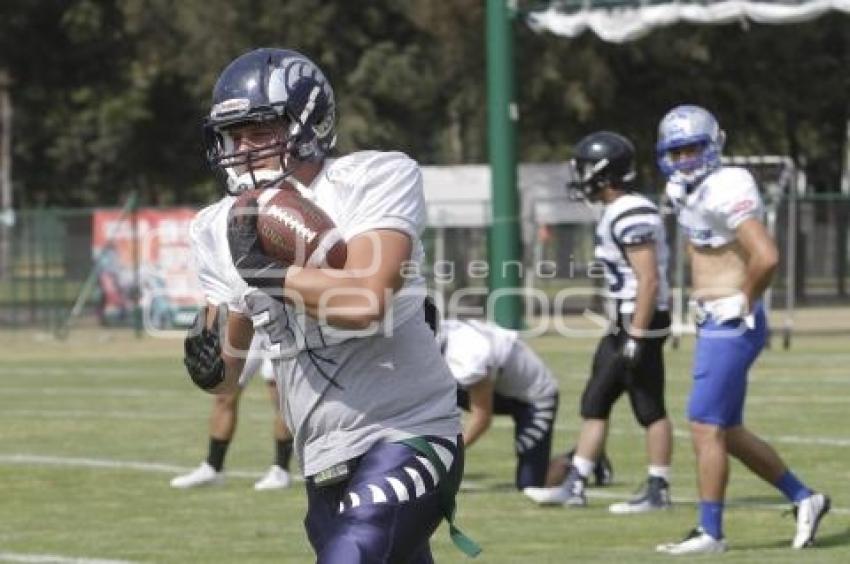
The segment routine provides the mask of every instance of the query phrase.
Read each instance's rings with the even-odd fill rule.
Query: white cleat
[[[576,472],[571,472],[562,487],[566,497],[564,504],[571,507],[587,507],[587,500],[585,492],[587,482],[586,478],[581,476]]]
[[[666,509],[671,508],[671,499],[669,491],[669,484],[663,478],[657,477],[650,477],[635,497],[629,501],[616,503],[609,506],[609,511],[614,514],[634,514]]]
[[[717,539],[708,534],[698,527],[692,531],[686,538],[679,542],[662,544],[656,547],[656,552],[673,555],[712,554],[722,553],[726,551],[728,547],[724,539]]]
[[[522,490],[524,494],[536,503],[540,505],[562,505],[566,503],[568,496],[567,490],[561,485],[556,487],[527,487]]]
[[[289,472],[276,465],[272,465],[264,476],[254,484],[254,489],[260,491],[282,489],[288,488],[291,483],[291,478]]]
[[[171,487],[180,489],[184,489],[202,486],[224,485],[224,473],[217,471],[204,460],[198,468],[186,474],[178,476],[172,479],[170,483]]]
[[[820,521],[829,511],[831,502],[829,497],[820,493],[814,493],[799,502],[793,509],[797,523],[796,534],[792,542],[793,549],[801,549],[809,547],[814,543],[815,537]]]
[[[555,487],[527,487],[523,489],[523,493],[532,500],[541,505],[562,505],[574,507],[585,507],[587,503],[586,497],[584,492],[586,485],[586,479],[578,475],[571,474],[561,486]]]

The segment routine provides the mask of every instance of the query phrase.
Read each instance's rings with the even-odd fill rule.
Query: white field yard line
[[[93,420],[112,419],[150,420],[157,421],[182,421],[186,420],[201,421],[210,414],[205,405],[204,409],[194,412],[171,413],[148,411],[135,411],[131,410],[123,411],[66,410],[7,409],[0,410],[0,420],[28,417],[43,419],[70,419],[78,420],[89,419]],[[266,415],[251,412],[239,415],[240,420],[249,420],[253,421],[270,420],[272,413],[271,407]]]
[[[132,411],[64,410],[9,409],[0,412],[0,419],[7,418],[23,417],[80,419],[81,418],[104,419],[165,420],[174,420],[197,419],[198,415],[193,413],[186,413],[180,414],[149,411],[142,412]],[[788,435],[761,435],[765,440],[776,443],[825,446],[845,448],[850,447],[850,438]],[[628,429],[614,428],[609,430],[609,434],[633,436],[641,436],[644,434],[638,429]],[[513,429],[513,422],[506,418],[496,418],[491,425],[493,428],[506,429]],[[675,430],[674,434],[677,439],[690,441],[690,434],[684,430]],[[267,416],[258,414],[246,414],[240,417],[255,420],[265,420]],[[569,432],[578,430],[577,425],[559,425],[558,430]],[[845,403],[847,398],[835,398]]]
[[[95,387],[91,388],[71,387],[10,387],[0,386],[0,392],[4,395],[37,396],[78,397],[165,397],[184,398],[195,391],[194,387],[187,387],[185,391],[171,390],[160,390],[118,387],[114,388]]]
[[[124,461],[104,459],[49,456],[26,454],[0,454],[0,464],[19,464],[35,466],[56,466],[139,471],[170,474],[188,471],[190,468],[166,464],[135,461]],[[588,489],[588,496],[592,498],[622,500],[628,498],[634,492],[613,490],[603,491],[598,488]],[[743,507],[784,510],[788,509],[788,503],[765,503],[730,500],[726,504],[733,507]],[[240,471],[226,471],[227,476],[256,479],[261,476],[262,472]],[[469,480],[464,480],[461,486],[461,490],[468,491],[480,491],[485,488],[480,484]],[[698,501],[694,498],[676,497],[672,500],[677,503],[694,504]],[[850,508],[838,507],[832,507],[831,512],[850,516]],[[293,476],[294,481],[304,481],[302,476]]]
[[[65,419],[121,419],[144,420],[197,420],[205,414],[185,412],[180,414],[160,412],[116,411],[72,410],[47,410],[9,409],[2,412],[0,418],[32,417],[44,419],[54,419],[58,418]],[[250,414],[247,418],[254,419]]]
[[[122,398],[150,398],[173,399],[186,399],[197,392],[196,388],[188,386],[183,390],[162,390],[139,388],[111,387],[95,387],[91,388],[71,387],[8,387],[0,385],[0,394],[4,396],[73,398],[77,397]],[[801,403],[799,395],[769,394],[757,394],[747,399],[748,405],[797,405]],[[843,394],[808,397],[804,403],[820,405],[841,404],[847,403],[847,397]],[[668,402],[686,403],[687,395],[667,395]],[[850,377],[846,383],[850,386]]]
[[[193,468],[169,464],[138,461],[128,461],[82,457],[68,457],[19,453],[0,454],[0,464],[17,464],[39,466],[53,466],[110,469],[117,470],[131,470],[145,472],[176,474],[190,471],[195,469]],[[263,472],[242,471],[238,470],[227,470],[225,475],[241,478],[248,478],[255,479],[263,476]]]
[[[7,552],[0,552],[0,562],[36,563],[65,564],[132,564],[132,561],[81,557],[77,557],[49,554],[31,554]]]
[[[197,414],[191,413],[158,412],[153,410],[113,411],[72,409],[5,409],[0,412],[0,419],[20,417],[36,417],[48,419],[62,418],[121,419],[156,420],[172,420],[197,419]],[[850,437],[815,437],[795,435],[762,435],[762,438],[770,442],[791,444],[850,447]],[[514,422],[505,417],[496,417],[490,426],[497,429],[513,429]],[[615,435],[642,436],[643,432],[636,427],[627,429],[615,428],[608,432]],[[115,396],[123,395],[145,397],[147,390],[126,391],[127,394],[115,389]],[[830,398],[818,403],[847,403],[847,398],[842,396]],[[691,440],[688,431],[678,429],[674,431],[676,438]],[[559,430],[568,432],[577,431],[578,426],[571,424],[557,426]],[[242,417],[250,419],[262,419],[266,417],[249,413]],[[0,387],[0,391],[6,392],[4,388]],[[88,393],[84,396],[98,395]],[[789,404],[792,398],[788,397]]]
[[[801,401],[800,395],[784,395],[760,393],[746,398],[747,407],[754,404],[761,405],[785,404],[797,406],[804,405],[818,405],[822,404],[827,405],[831,404],[846,405],[848,401],[846,396],[843,391],[841,394],[818,397],[808,397]],[[681,404],[686,405],[689,398],[689,395],[677,394],[669,394],[665,396],[668,403]]]
[[[759,434],[761,438],[772,443],[777,443],[824,446],[844,448],[850,447],[850,437],[833,437],[811,436],[781,435],[774,436]],[[643,432],[635,424],[634,428],[625,429],[621,428],[609,428],[609,434],[631,436],[643,436]],[[506,418],[496,417],[491,424],[491,428],[506,429],[514,430],[514,423]],[[686,430],[676,429],[673,434],[678,440],[690,441],[690,433]],[[578,432],[579,428],[577,425],[569,424],[567,425],[558,425],[557,430],[564,432]],[[844,402],[848,400],[843,397]]]
[[[41,376],[84,376],[88,375],[97,376],[136,376],[151,377],[151,374],[157,372],[158,368],[144,368],[112,366],[65,367],[60,365],[45,366],[31,365],[19,365],[4,362],[0,364],[3,368],[3,379],[10,379],[19,375],[36,377]],[[181,373],[182,367],[175,367],[172,371],[176,374]],[[122,362],[116,358],[115,363]]]
[[[768,502],[737,501],[732,499],[725,502],[726,507],[736,507],[766,509],[777,510],[787,510],[791,507],[789,502],[767,503]],[[601,491],[597,488],[591,488],[585,491],[590,499],[602,499],[623,501],[629,498],[634,492],[629,493],[612,491]],[[672,501],[678,504],[691,504],[696,505],[699,501],[695,498],[679,496],[673,496]],[[829,512],[844,515],[850,515],[850,508],[838,507],[832,506]]]
[[[197,419],[197,414],[190,413],[180,414],[160,412],[73,410],[57,410],[11,409],[0,412],[0,418],[28,417],[49,418],[73,418],[114,419],[161,420],[172,420]],[[765,435],[761,437],[770,442],[790,444],[828,446],[845,448],[850,446],[850,438],[788,435],[780,435],[774,436]],[[642,432],[638,429],[625,429],[615,428],[609,430],[609,434],[635,436],[642,436]],[[496,418],[491,425],[493,428],[506,429],[513,429],[514,423],[506,418]],[[689,432],[682,430],[675,430],[674,435],[681,440],[690,440]],[[242,418],[264,420],[267,416],[256,414],[245,414]],[[577,426],[569,424],[557,427],[562,431],[577,431]],[[846,398],[834,398],[838,401],[847,402]]]

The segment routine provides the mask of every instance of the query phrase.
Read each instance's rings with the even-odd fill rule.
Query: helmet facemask
[[[672,181],[690,187],[696,186],[712,172],[721,166],[721,157],[725,139],[725,135],[713,115],[702,107],[685,105],[673,109],[663,118],[659,126],[659,137],[656,149],[659,168],[666,177]],[[677,154],[686,151],[694,154],[685,156]]]
[[[577,195],[586,202],[601,202],[605,199],[605,192],[607,188],[624,191],[632,190],[636,175],[634,164],[634,146],[627,138],[615,132],[602,130],[586,135],[575,145],[573,158],[571,162],[573,181],[571,185],[573,197]]]
[[[606,157],[598,160],[574,159],[570,162],[575,180],[567,184],[574,199],[582,199],[592,202],[600,201],[604,189],[609,188],[621,190],[629,190],[636,177],[636,173],[634,169],[623,171],[616,171],[611,170],[612,163]]]
[[[664,175],[673,181],[689,186],[694,186],[720,166],[720,146],[706,138],[671,146],[659,154],[659,165]],[[681,157],[676,154],[682,150],[692,148],[693,155]]]
[[[607,179],[602,173],[607,166],[609,161],[604,159],[595,162],[582,159],[573,159],[572,164],[576,177],[573,187],[581,197],[591,201],[597,200],[600,192],[610,184]]]
[[[334,93],[321,71],[307,58],[294,51],[275,49],[259,49],[237,58],[223,71],[214,88],[213,105],[204,126],[208,160],[229,194],[236,195],[248,189],[260,188],[279,181],[292,175],[302,162],[321,161],[336,144]],[[268,127],[270,131],[268,140],[250,141],[238,144],[233,134],[252,126],[259,128]]]
[[[255,189],[282,179],[291,174],[295,167],[290,156],[291,146],[285,121],[281,119],[273,120],[231,124],[225,127],[215,128],[213,150],[210,160],[212,165],[217,168],[226,180],[226,188],[229,194],[235,195],[249,189]],[[248,142],[248,147],[237,150],[236,136],[248,134],[245,130],[252,127],[268,127],[268,134],[259,136],[254,132],[254,140]]]

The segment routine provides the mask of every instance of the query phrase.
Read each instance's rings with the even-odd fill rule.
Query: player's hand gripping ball
[[[271,188],[249,191],[240,196],[234,204],[233,209],[246,208],[246,213],[255,215],[257,238],[262,253],[286,266],[294,265],[298,266],[343,268],[347,258],[347,247],[332,219],[316,204],[303,196],[293,187],[284,184],[282,188]],[[251,209],[250,200],[256,201],[256,208]]]
[[[297,190],[287,185],[283,188],[269,188],[244,192],[232,205],[229,215],[227,232],[232,260],[244,280],[250,285],[277,296],[282,288],[287,268],[293,266],[344,268],[347,257],[347,246],[332,220],[324,211],[311,201],[301,196]]]

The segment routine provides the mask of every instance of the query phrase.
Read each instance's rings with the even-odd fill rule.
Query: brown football
[[[313,202],[302,196],[295,188],[285,184],[283,188],[270,188],[246,192],[233,204],[238,207],[245,198],[256,198],[258,203],[257,229],[260,243],[265,254],[276,259],[286,265],[317,267],[343,268],[347,258],[347,246],[331,218]]]

